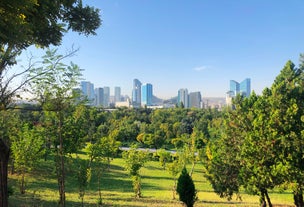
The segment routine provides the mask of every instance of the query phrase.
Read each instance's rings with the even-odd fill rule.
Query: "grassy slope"
[[[102,194],[104,206],[130,207],[137,206],[143,207],[148,205],[153,207],[160,206],[168,207],[183,206],[178,200],[172,200],[172,194],[173,180],[169,173],[161,168],[158,162],[150,161],[146,165],[141,171],[142,179],[142,188],[143,198],[139,199],[135,199],[133,195],[131,182],[123,167],[125,162],[121,159],[117,158],[112,161],[110,170],[104,173],[102,180]],[[53,172],[52,161],[46,162],[42,161],[38,170],[33,174],[28,176],[28,189],[26,195],[20,195],[17,188],[14,189],[15,191],[14,195],[9,198],[10,206],[15,207],[31,207],[35,206],[40,207],[55,207],[58,200],[58,195],[56,179]],[[242,201],[237,201],[234,199],[230,202],[225,199],[221,199],[213,192],[211,187],[202,174],[203,167],[197,164],[193,177],[198,193],[198,200],[195,206],[202,206],[206,207],[211,206],[221,206],[225,207],[232,206],[258,206],[258,197],[245,194],[242,195]],[[73,175],[72,169],[67,168],[68,174],[66,185],[66,190],[67,206],[82,206],[78,194],[77,183]],[[98,197],[97,186],[97,182],[94,175],[85,195],[85,206],[97,206],[96,203]],[[282,206],[293,205],[291,193],[282,193],[272,192],[270,196],[273,203]],[[16,175],[11,175],[9,179],[10,184],[15,187],[17,186],[17,179]]]

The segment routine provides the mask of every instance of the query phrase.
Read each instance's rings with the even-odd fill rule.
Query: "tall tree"
[[[271,88],[272,95],[270,102],[272,108],[270,114],[270,126],[273,130],[273,138],[277,146],[280,146],[281,154],[281,161],[287,169],[286,170],[287,180],[292,184],[293,188],[295,205],[299,207],[303,207],[304,205],[303,199],[304,181],[304,158],[303,156],[304,152],[302,147],[304,144],[303,136],[304,128],[303,122],[304,106],[303,99],[304,101],[304,88],[303,59],[301,59],[301,64],[299,68],[295,67],[294,63],[288,61],[275,80]]]
[[[63,207],[65,206],[65,158],[66,154],[76,152],[80,145],[81,140],[84,136],[83,132],[80,127],[78,121],[82,121],[78,115],[77,109],[73,116],[76,100],[74,89],[79,84],[78,82],[81,75],[81,71],[79,67],[72,63],[69,66],[62,63],[63,59],[68,57],[74,53],[72,52],[65,56],[61,55],[58,55],[56,50],[47,50],[46,55],[42,58],[44,58],[42,67],[32,70],[32,74],[34,77],[38,73],[42,75],[33,82],[32,86],[38,99],[42,105],[46,117],[53,127],[46,129],[51,131],[53,143],[55,147],[55,162],[58,181],[60,199],[59,204]]]
[[[43,47],[47,47],[50,45],[60,45],[63,35],[70,30],[78,32],[85,35],[95,34],[96,29],[100,26],[101,22],[99,15],[99,10],[82,4],[82,0],[61,0],[57,1],[49,0],[26,0],[22,1],[16,0],[0,0],[0,13],[1,17],[0,22],[0,109],[5,110],[10,104],[17,91],[23,88],[32,78],[24,78],[17,86],[9,87],[13,80],[28,73],[32,65],[20,73],[16,73],[9,77],[4,76],[10,70],[12,65],[16,64],[16,58],[23,50],[32,45],[37,45]],[[9,143],[2,136],[0,139],[0,207],[8,207],[7,181],[7,165],[9,157]]]

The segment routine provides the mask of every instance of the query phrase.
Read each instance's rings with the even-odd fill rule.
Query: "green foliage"
[[[19,188],[21,193],[24,194],[26,189],[25,182],[25,175],[33,170],[38,161],[44,153],[43,145],[44,141],[39,132],[37,128],[35,127],[31,129],[26,123],[22,128],[20,128],[18,132],[15,136],[11,136],[11,145],[12,155],[14,162],[14,166],[17,173],[20,174],[20,184]]]
[[[95,30],[100,26],[101,22],[99,15],[99,10],[92,7],[82,5],[82,1],[72,0],[61,0],[55,3],[51,0],[46,1],[34,0],[26,0],[22,1],[14,0],[3,0],[0,4],[0,12],[1,16],[0,29],[0,48],[7,44],[16,48],[25,48],[31,45],[38,45],[43,47],[47,47],[51,44],[56,45],[60,45],[62,37],[69,29],[86,35],[95,34]]]
[[[179,195],[179,199],[188,207],[193,207],[194,204],[197,199],[195,187],[192,179],[189,175],[185,167],[182,171],[182,172],[178,179],[177,184],[177,192]]]
[[[160,149],[156,151],[154,155],[156,157],[157,157],[160,163],[160,165],[164,168],[162,169],[166,169],[166,164],[171,161],[171,153],[164,149]]]
[[[126,163],[125,168],[128,172],[132,179],[133,191],[134,189],[135,195],[138,198],[142,197],[141,196],[141,180],[139,171],[144,165],[147,162],[148,158],[147,153],[143,151],[138,150],[136,147],[137,146],[133,146],[128,150],[123,152],[123,157]]]

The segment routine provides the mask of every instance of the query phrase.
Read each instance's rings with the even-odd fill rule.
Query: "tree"
[[[51,127],[47,129],[52,137],[54,149],[56,170],[58,181],[60,199],[59,204],[63,207],[65,206],[65,158],[66,154],[76,152],[81,147],[80,142],[83,142],[84,134],[78,122],[82,120],[78,117],[76,112],[73,117],[73,111],[75,111],[76,95],[73,89],[78,85],[78,81],[81,75],[81,71],[79,67],[72,63],[69,66],[62,63],[63,59],[69,57],[73,52],[65,56],[56,54],[57,50],[47,50],[46,54],[43,58],[43,66],[32,70],[32,76],[36,76],[37,73],[42,75],[33,82],[32,86],[35,93],[43,108],[46,119],[50,122]]]
[[[5,76],[12,66],[17,63],[16,58],[21,52],[24,49],[31,45],[36,45],[42,47],[47,47],[50,45],[59,45],[63,36],[69,29],[86,35],[95,34],[96,29],[100,26],[101,22],[99,15],[99,10],[88,6],[84,6],[81,0],[65,0],[55,1],[49,0],[45,1],[37,0],[27,0],[23,1],[13,0],[2,0],[0,3],[0,12],[1,16],[0,25],[0,110],[6,110],[16,93],[32,80],[31,78],[24,78],[19,84],[9,87],[16,78],[27,74],[33,65],[29,64],[30,67],[19,73],[16,73],[9,77]],[[4,207],[8,206],[7,181],[7,165],[9,157],[9,143],[1,137],[0,142],[0,206]]]
[[[303,197],[304,183],[304,169],[303,162],[304,162],[302,145],[304,145],[303,135],[304,129],[303,119],[304,109],[304,105],[303,101],[304,97],[304,78],[303,55],[301,55],[301,63],[299,68],[295,67],[294,63],[288,61],[275,80],[271,87],[271,96],[269,99],[271,106],[269,125],[273,132],[272,137],[276,145],[280,147],[281,155],[279,158],[285,169],[285,178],[292,186],[294,197],[295,206],[304,207]]]
[[[12,144],[11,145],[12,154],[13,156],[15,169],[18,174],[21,175],[20,182],[20,194],[24,194],[26,189],[25,182],[25,177],[26,173],[30,172],[37,163],[37,161],[41,158],[44,153],[43,147],[44,141],[40,135],[37,127],[30,128],[28,124],[24,124],[24,126],[18,131],[16,135],[11,137]]]
[[[195,187],[193,181],[191,177],[188,173],[185,167],[182,171],[182,172],[178,179],[177,184],[177,192],[179,195],[179,199],[188,207],[193,207],[194,204],[197,199]]]
[[[144,165],[147,160],[147,154],[146,152],[137,150],[136,146],[132,146],[128,151],[124,151],[123,154],[123,158],[125,159],[126,165],[125,167],[132,179],[133,188],[135,195],[136,198],[140,198],[142,196],[141,193],[141,179],[139,171]]]

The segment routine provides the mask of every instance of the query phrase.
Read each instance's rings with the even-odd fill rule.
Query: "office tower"
[[[202,104],[202,102],[201,93],[199,92],[191,92],[189,95],[189,107],[192,108],[201,108]]]
[[[132,98],[132,103],[133,107],[140,107],[141,103],[141,87],[142,83],[137,79],[134,79],[133,82]]]
[[[241,82],[240,85],[240,93],[245,96],[248,97],[250,96],[251,90],[251,82],[250,78],[247,78]]]
[[[229,96],[233,97],[237,95],[238,94],[240,94],[244,96],[249,97],[251,92],[251,83],[250,78],[247,78],[240,83],[239,83],[233,80],[230,80],[230,87]]]
[[[81,81],[81,83],[80,83],[82,95],[87,99],[88,99],[90,105],[94,105],[95,99],[94,86],[95,85],[90,82],[86,81]]]
[[[121,100],[121,88],[119,87],[115,87],[114,92],[114,102],[120,102]]]
[[[178,104],[180,107],[183,103],[184,108],[189,108],[189,103],[188,90],[186,89],[180,89],[178,92]]]
[[[110,105],[110,88],[109,87],[105,87],[103,88],[104,94],[104,102],[103,106],[105,107],[109,107]]]
[[[233,92],[233,96],[236,96],[240,91],[240,84],[234,80],[230,80],[230,91]]]
[[[152,104],[153,92],[153,88],[152,84],[148,83],[144,85],[142,85],[141,90],[141,105],[144,106],[151,106]]]
[[[96,88],[95,91],[95,105],[98,106],[103,106],[104,104],[104,92],[103,88]]]

